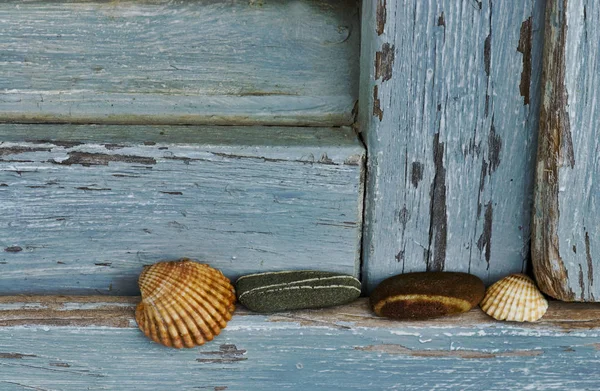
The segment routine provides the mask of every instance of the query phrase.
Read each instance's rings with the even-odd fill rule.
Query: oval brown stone
[[[426,319],[466,312],[478,305],[485,293],[485,286],[479,278],[471,274],[456,272],[418,272],[397,275],[386,279],[377,286],[370,296],[370,303],[373,310],[377,315],[397,319],[409,320]]]

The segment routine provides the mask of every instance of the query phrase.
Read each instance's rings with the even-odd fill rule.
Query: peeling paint
[[[490,76],[491,58],[491,37],[492,39],[491,32],[486,38],[484,44],[484,66],[485,72],[488,77]]]
[[[377,0],[376,19],[376,27],[377,35],[382,35],[384,31],[385,26],[387,17],[387,0]]]
[[[52,150],[48,148],[39,148],[19,146],[14,146],[16,147],[4,147],[0,148],[0,156],[7,156],[17,154],[27,153],[34,152],[49,152]]]
[[[382,82],[386,82],[392,78],[394,60],[395,56],[395,46],[385,42],[382,46],[382,50],[376,52],[375,65],[375,80],[382,78]]]
[[[229,363],[233,363],[247,360],[246,354],[246,350],[241,349],[237,349],[236,345],[232,344],[223,344],[219,346],[219,351],[213,351],[201,352],[198,354],[205,356],[213,356],[209,358],[197,358],[196,361],[202,363],[215,363],[220,364]]]
[[[521,24],[520,35],[517,51],[522,53],[522,67],[521,78],[519,87],[521,96],[524,98],[524,105],[528,105],[530,101],[531,67],[532,33],[532,17],[530,17]]]
[[[378,94],[378,86],[374,86],[373,95],[373,115],[379,118],[380,121],[382,121],[383,115],[383,111],[381,108],[381,103]]]
[[[103,165],[107,165],[111,162],[118,162],[133,163],[147,165],[152,165],[156,164],[156,160],[150,157],[146,157],[129,155],[115,155],[98,153],[78,152],[69,152],[67,160],[60,161],[52,160],[49,162],[62,165],[80,165],[84,166]]]
[[[502,140],[500,136],[496,132],[494,123],[494,119],[492,116],[492,121],[488,138],[488,146],[489,168],[489,174],[491,175],[498,167],[500,163],[500,155],[502,147]]]
[[[418,188],[419,183],[423,178],[424,165],[422,163],[418,162],[413,162],[411,166],[411,181],[412,185],[416,188]]]
[[[37,357],[37,355],[30,354],[14,353],[4,353],[0,352],[0,359],[22,359],[26,357]]]

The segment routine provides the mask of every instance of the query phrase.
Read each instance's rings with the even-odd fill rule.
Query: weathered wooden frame
[[[365,231],[363,246],[363,278],[369,290],[388,275],[411,270],[468,270],[489,282],[501,275],[524,270],[528,252],[530,194],[532,187],[539,99],[544,0],[517,3],[491,0],[466,2],[441,1],[423,13],[430,4],[416,0],[364,0],[363,5],[359,119],[358,124],[369,153]],[[321,310],[259,315],[240,309],[218,339],[197,349],[176,351],[148,342],[137,329],[132,315],[137,297],[102,296],[0,296],[0,389],[14,390],[147,389],[151,387],[218,390],[343,389],[389,389],[428,390],[436,388],[498,390],[547,389],[576,390],[597,389],[600,379],[594,370],[600,345],[600,311],[597,305],[551,302],[547,315],[535,324],[510,324],[494,321],[477,309],[459,316],[423,322],[395,322],[373,316],[364,298],[351,305]],[[287,110],[284,102],[278,114],[263,112],[266,106],[280,103],[279,98],[249,89],[244,97],[224,101],[241,103],[244,109],[219,118],[211,111],[188,116],[187,111],[173,108],[170,118],[150,115],[152,123],[305,125],[336,126],[352,124],[353,95],[343,93],[336,98],[286,97],[285,102],[301,102],[299,110]],[[351,156],[364,157],[356,140],[343,144],[343,137],[324,142],[310,141],[293,151],[282,145],[272,149],[266,136],[259,148],[243,158],[268,161],[281,158],[291,164],[342,164]],[[35,121],[77,122],[84,126],[90,119],[87,105],[75,106],[75,113],[67,111],[62,97],[49,104]],[[447,41],[473,55],[466,64],[459,55],[450,65],[434,55]],[[104,106],[102,122],[130,125],[146,121]],[[455,97],[466,100],[478,113],[477,119],[459,117],[447,105]],[[450,89],[443,77],[452,77],[452,68],[473,76],[464,88]],[[440,43],[424,59],[410,56],[412,46],[427,42]],[[3,122],[24,120],[13,94],[9,110],[0,113]],[[498,215],[507,214],[511,226],[503,241],[499,237]],[[408,89],[414,95],[402,96],[405,83],[414,86],[432,79],[430,89]],[[42,148],[69,148],[44,140],[26,140]],[[182,100],[184,104],[200,106],[221,100]],[[428,73],[420,64],[435,64],[438,77]],[[465,177],[465,189],[447,179]],[[457,231],[451,225],[463,218],[467,223]],[[408,105],[412,96],[419,100],[414,111]],[[40,103],[32,95],[26,103],[32,107]],[[349,31],[331,32],[345,40]],[[414,42],[406,33],[411,27],[416,33]],[[26,125],[1,125],[8,135],[8,129]],[[468,265],[460,261],[469,249]],[[303,154],[314,150],[312,161]],[[402,153],[401,142],[411,146]],[[13,245],[7,253],[20,252]],[[403,12],[420,18],[404,18]],[[503,164],[512,159],[513,169]],[[16,160],[28,158],[17,153]],[[344,253],[357,253],[354,247]]]

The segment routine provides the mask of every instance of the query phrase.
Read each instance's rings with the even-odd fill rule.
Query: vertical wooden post
[[[425,270],[456,270],[474,273],[488,282],[524,269],[529,253],[531,199],[539,107],[539,90],[544,0],[515,2],[495,0],[469,1],[374,0],[363,2],[359,125],[368,148],[368,167],[366,217],[363,248],[363,275],[369,290],[384,278],[397,273]]]
[[[537,281],[544,292],[558,299],[572,301],[600,301],[600,266],[597,262],[600,257],[600,159],[600,27],[600,2],[584,0],[551,0],[547,5],[542,83],[543,89],[540,123],[533,226],[532,260]]]

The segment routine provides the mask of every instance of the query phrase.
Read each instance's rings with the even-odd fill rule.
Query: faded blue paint
[[[191,2],[162,0],[149,2],[129,1],[26,1],[11,0],[0,2],[0,41],[2,45],[2,65],[0,69],[0,122],[34,122],[158,124],[223,124],[348,125],[353,121],[352,110],[357,98],[359,35],[358,9],[354,0],[316,1],[223,1],[204,0]]]
[[[352,130],[347,128],[203,127],[47,125],[0,125],[0,216],[0,293],[32,293],[105,294],[128,295],[137,293],[137,277],[143,265],[184,256],[198,259],[222,270],[230,278],[254,272],[287,269],[322,269],[358,276],[362,210],[362,184],[364,149]]]
[[[220,336],[200,348],[177,350],[163,347],[147,340],[132,322],[128,327],[63,327],[36,325],[0,328],[0,384],[3,390],[39,389],[48,390],[114,389],[127,390],[165,389],[192,390],[308,390],[484,390],[488,391],[559,390],[569,391],[596,390],[600,383],[600,375],[595,369],[600,363],[600,353],[597,346],[600,331],[596,328],[573,332],[562,330],[558,324],[511,324],[486,320],[470,325],[441,325],[433,322],[412,327],[410,323],[377,321],[370,325],[364,324],[371,314],[362,311],[356,321],[341,321],[344,310],[320,322],[318,312],[289,313],[278,316],[249,315],[246,311],[234,316]]]
[[[517,3],[502,1],[447,1],[379,0],[363,3],[359,124],[368,148],[367,192],[363,254],[364,260],[364,275],[369,291],[386,277],[403,272],[438,270],[471,272],[490,283],[510,273],[524,271],[529,255],[531,198],[538,118],[544,1],[532,0]]]

